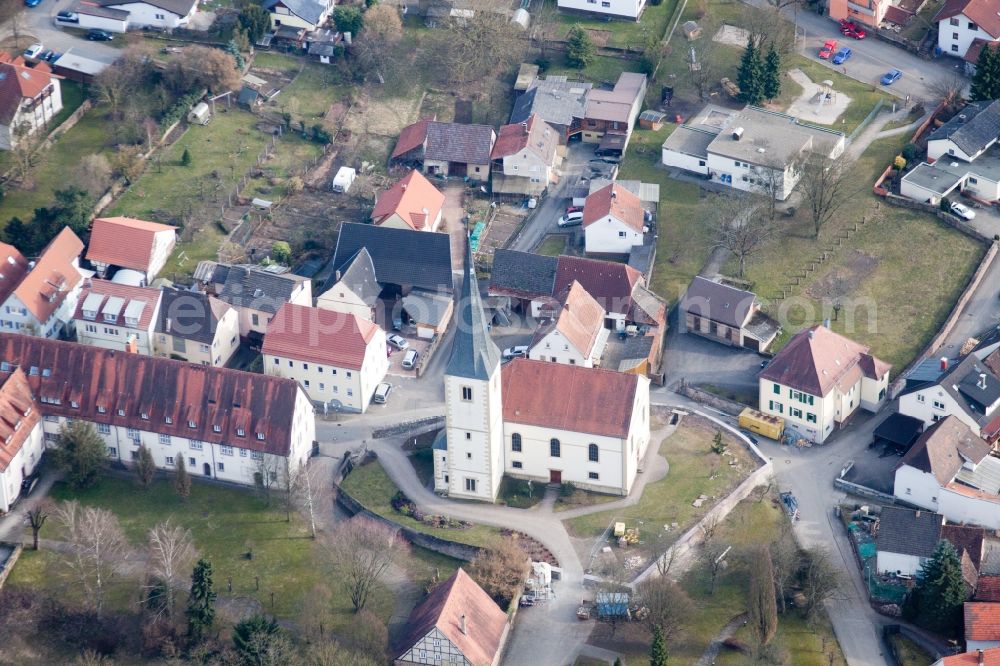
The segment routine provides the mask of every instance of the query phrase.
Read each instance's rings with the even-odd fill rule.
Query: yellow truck
[[[768,438],[780,441],[784,430],[785,424],[784,420],[780,417],[775,416],[763,413],[748,407],[740,413],[738,421],[741,428],[758,434]]]

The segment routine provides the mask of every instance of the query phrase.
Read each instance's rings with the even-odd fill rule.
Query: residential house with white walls
[[[37,260],[28,262],[24,268],[23,258],[10,252],[9,245],[6,253],[10,273],[19,278],[15,287],[8,292],[0,308],[0,330],[47,338],[56,338],[73,332],[73,320],[84,279],[92,275],[91,271],[80,268],[80,257],[84,247],[83,243],[67,226],[43,250]]]
[[[994,648],[1000,648],[1000,604],[982,602],[966,601],[963,609],[964,619],[964,634],[966,650],[971,651],[984,651]]]
[[[89,279],[84,282],[74,320],[78,341],[83,344],[144,355],[154,355],[154,329],[158,320],[161,301],[161,291],[153,288],[128,286],[97,279]]]
[[[327,22],[335,4],[335,0],[264,0],[263,7],[271,13],[271,29],[277,29],[282,26],[304,29],[310,31],[323,27]]]
[[[781,331],[781,326],[762,311],[755,293],[726,284],[720,280],[713,280],[697,275],[689,285],[678,309],[683,317],[684,331],[705,337],[711,340],[732,346],[741,347],[760,352],[765,351]]]
[[[315,299],[317,308],[348,314],[372,321],[376,321],[376,312],[382,287],[377,280],[373,261],[366,248],[362,247],[357,253],[354,259],[347,264],[343,270],[334,273],[334,283]]]
[[[161,290],[162,301],[155,327],[153,342],[154,353],[158,356],[218,367],[224,367],[240,346],[239,316],[235,308],[203,292],[166,287]]]
[[[942,53],[963,59],[975,41],[994,42],[1000,41],[1000,12],[995,2],[991,0],[948,0],[935,16],[933,21],[938,27],[938,47]]]
[[[984,650],[971,650],[963,653],[946,656],[941,658],[934,662],[931,666],[1000,666],[1000,647],[995,647]]]
[[[363,412],[367,410],[376,387],[383,379],[388,369],[386,334],[376,323],[350,314],[285,303],[268,326],[262,349],[265,374],[296,379],[314,402],[327,405],[337,411]]]
[[[877,562],[877,573],[913,576],[918,574],[921,568],[932,556],[941,538],[941,530],[945,521],[943,516],[935,512],[924,510],[914,510],[903,507],[886,506],[882,508],[878,518],[878,531],[876,536]]]
[[[372,224],[382,226],[420,231],[437,231],[442,223],[445,197],[419,170],[413,170],[379,195],[371,214]]]
[[[894,496],[901,502],[940,513],[952,522],[978,525],[988,529],[1000,529],[1000,459],[991,455],[992,447],[956,416],[947,416],[928,428],[898,463],[894,478]]]
[[[53,74],[48,62],[39,62],[30,68],[21,55],[15,56],[0,50],[0,150],[11,150],[20,141],[50,124],[63,108],[60,77]]]
[[[759,373],[759,411],[781,417],[802,436],[817,443],[825,442],[835,428],[844,426],[860,408],[875,413],[884,402],[888,388],[890,365],[872,355],[868,347],[855,342],[820,324],[800,331],[778,352],[765,369]]]
[[[615,19],[639,21],[646,4],[646,0],[558,0],[557,6],[561,10],[568,13],[576,13],[592,15],[607,19]]]
[[[645,212],[637,195],[615,182],[587,196],[583,212],[583,223],[586,251],[588,255],[628,255],[634,246],[642,245],[644,241],[645,228]]]
[[[22,481],[35,472],[45,450],[41,413],[24,371],[19,368],[11,372],[0,374],[0,443],[0,513],[7,514],[21,493]]]
[[[21,335],[0,333],[0,382],[21,370],[26,376],[41,413],[45,440],[50,447],[56,442],[61,428],[71,420],[91,423],[107,445],[108,459],[131,466],[138,457],[140,444],[149,448],[158,468],[170,471],[182,457],[191,474],[241,484],[280,483],[286,470],[305,466],[315,440],[315,420],[311,401],[293,380]]]
[[[293,274],[281,266],[232,265],[207,261],[200,264],[194,276],[201,281],[206,292],[235,308],[239,316],[240,336],[258,343],[263,337],[269,323],[283,304],[288,303],[310,307],[312,303],[311,281],[307,278]]]
[[[132,29],[154,28],[168,31],[188,26],[198,10],[199,0],[97,0],[101,7],[119,10],[128,12],[128,27]]]
[[[536,330],[529,346],[528,357],[535,360],[589,367],[599,365],[610,331],[604,326],[605,312],[598,302],[587,292],[579,282],[574,281],[551,307],[544,310],[542,314],[548,318]]]
[[[101,278],[108,278],[112,276],[110,269],[132,269],[142,274],[147,284],[157,276],[170,256],[176,244],[176,227],[127,217],[94,218],[86,256]]]
[[[525,121],[502,126],[492,149],[492,192],[499,194],[538,196],[559,179],[555,169],[559,162],[558,148],[559,142],[559,133],[536,114],[531,114]]]

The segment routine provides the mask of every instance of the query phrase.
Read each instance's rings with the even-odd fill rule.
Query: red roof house
[[[371,214],[372,223],[376,225],[420,231],[436,231],[441,223],[445,196],[418,171],[413,170],[380,195]]]
[[[586,237],[586,253],[591,254],[629,254],[632,247],[643,244],[645,227],[644,219],[645,215],[639,197],[618,183],[614,182],[592,193],[586,198],[583,213],[583,225]]]
[[[131,269],[145,274],[146,280],[152,280],[160,271],[173,250],[176,242],[176,227],[127,217],[111,217],[109,218],[96,218],[93,222],[89,246],[86,257],[103,277],[106,273],[109,267]]]

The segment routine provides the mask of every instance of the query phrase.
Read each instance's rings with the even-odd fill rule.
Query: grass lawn
[[[566,236],[562,235],[548,235],[543,240],[541,244],[536,248],[535,253],[546,256],[559,256],[564,253],[566,246]]]
[[[100,110],[91,110],[84,114],[78,123],[55,142],[52,148],[40,155],[29,177],[30,185],[27,189],[9,189],[0,203],[0,225],[5,226],[9,219],[16,216],[23,220],[30,219],[35,208],[51,205],[54,200],[54,192],[71,184],[74,171],[81,157],[91,154],[104,153],[110,158],[110,150],[107,145],[107,123]]]
[[[896,633],[888,635],[888,640],[894,649],[897,663],[901,666],[929,666],[937,660],[920,646],[904,636],[900,633]]]
[[[558,512],[582,507],[599,505],[618,500],[623,498],[617,496],[597,493],[575,488],[570,495],[563,495],[561,492],[557,497],[554,507],[554,511]]]
[[[504,476],[498,492],[498,502],[513,508],[527,509],[539,503],[543,497],[545,492],[544,484],[533,484],[529,487],[528,482]]]
[[[740,482],[752,468],[751,460],[735,438],[727,434],[723,435],[730,451],[740,463],[738,468],[728,466],[729,456],[719,456],[710,451],[716,428],[708,421],[697,417],[687,416],[674,432],[659,443],[651,442],[652,446],[659,445],[659,451],[667,460],[670,466],[668,474],[662,480],[647,484],[638,503],[630,507],[585,515],[564,521],[571,535],[584,538],[597,538],[614,521],[624,521],[630,527],[641,521],[640,539],[644,530],[647,536],[674,522],[680,526],[670,534],[679,536],[714,504],[714,500],[722,497]],[[693,507],[692,502],[703,494],[711,498],[700,508]],[[649,550],[641,545],[635,548]]]
[[[467,529],[444,529],[432,527],[394,510],[391,505],[392,498],[399,490],[385,472],[380,463],[376,460],[355,468],[341,483],[341,487],[359,502],[372,512],[385,517],[403,526],[441,538],[477,546],[485,546],[501,536],[499,529],[484,525],[475,525]]]
[[[661,196],[657,212],[657,252],[650,285],[652,290],[672,305],[694,277],[702,269],[711,249],[710,233],[699,205],[700,190],[696,184],[672,179],[665,170],[658,167],[661,154],[660,147],[676,125],[668,124],[658,131],[635,129],[619,177],[623,179],[639,179],[645,182],[659,183]]]
[[[779,346],[795,331],[833,316],[832,305],[836,299],[845,306],[832,324],[833,329],[871,346],[875,354],[893,365],[898,373],[916,356],[940,326],[984,253],[984,247],[929,215],[882,204],[870,191],[873,181],[905,143],[907,137],[894,137],[873,143],[852,168],[848,199],[817,239],[803,211],[787,224],[780,236],[751,261],[746,275],[758,295],[772,300],[796,273],[801,276],[805,262],[832,247],[834,255],[799,285],[791,287],[787,299],[769,307],[782,323],[787,334],[778,341]],[[840,247],[834,245],[834,237],[864,216],[871,220]],[[735,275],[735,264],[731,261],[725,270]]]

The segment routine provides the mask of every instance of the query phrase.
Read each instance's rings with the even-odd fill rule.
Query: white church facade
[[[501,354],[490,336],[474,271],[468,253],[458,310],[458,328],[445,376],[446,429],[434,446],[434,491],[456,498],[495,502],[503,474],[542,483],[572,483],[581,488],[617,495],[628,495],[649,443],[649,380],[639,375],[518,358],[501,367]]]

